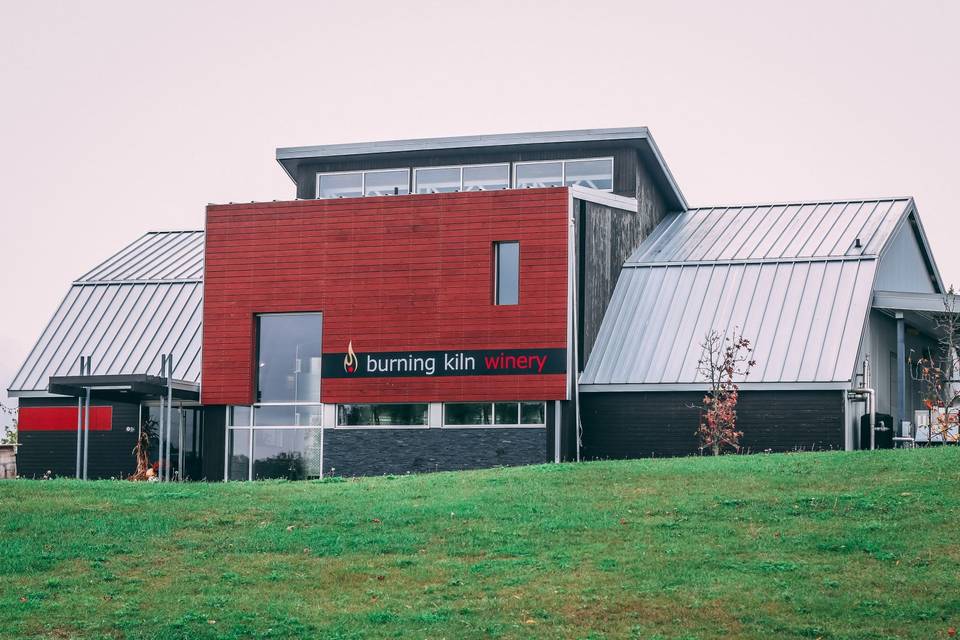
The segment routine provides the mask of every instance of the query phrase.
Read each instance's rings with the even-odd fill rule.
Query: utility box
[[[0,444],[0,479],[13,479],[17,477],[16,462],[16,450],[19,445],[15,444]]]
[[[894,426],[894,420],[891,415],[877,413],[875,416],[875,435],[874,444],[876,449],[886,449],[893,448]],[[860,449],[870,449],[870,418],[869,414],[865,414],[861,417],[860,432]]]

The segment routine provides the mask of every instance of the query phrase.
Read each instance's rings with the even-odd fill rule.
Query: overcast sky
[[[268,2],[0,2],[0,202],[3,312],[0,316],[0,384],[5,388],[67,290],[69,282],[149,229],[202,229],[205,203],[292,198],[295,188],[274,160],[275,147],[418,137],[648,125],[691,205],[906,195],[914,196],[945,280],[960,283],[960,253],[950,247],[960,201],[958,114],[960,110],[960,2],[562,2]]]

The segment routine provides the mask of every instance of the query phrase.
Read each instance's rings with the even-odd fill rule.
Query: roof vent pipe
[[[859,237],[856,237],[854,243],[854,248],[861,249],[862,245],[861,241]]]

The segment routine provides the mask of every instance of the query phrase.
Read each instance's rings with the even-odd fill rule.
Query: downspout
[[[578,307],[579,301],[577,283],[577,218],[574,205],[576,200],[568,187],[568,276],[569,284],[568,288],[569,324],[568,332],[570,348],[568,358],[568,375],[572,376],[569,386],[571,390],[574,413],[574,424],[576,440],[575,461],[581,462],[581,424],[579,402],[578,345]]]
[[[851,390],[849,393],[851,398],[858,398],[865,397],[869,418],[870,446],[870,450],[875,450],[876,414],[875,408],[876,404],[876,391],[869,386],[871,382],[869,358],[866,358],[864,362],[864,368],[863,385],[859,388]]]

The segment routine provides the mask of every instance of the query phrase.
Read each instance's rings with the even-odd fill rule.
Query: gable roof
[[[49,377],[79,375],[79,356],[91,355],[92,375],[146,374],[159,372],[161,354],[172,353],[175,359],[174,376],[178,381],[199,384],[200,376],[204,232],[200,231],[149,232],[73,282],[66,295],[9,386],[10,395],[32,395],[46,392]]]
[[[736,327],[753,342],[756,365],[747,382],[757,384],[843,385],[851,379],[863,329],[871,304],[877,265],[892,236],[905,224],[912,224],[932,267],[931,278],[940,282],[911,198],[799,203],[700,208],[667,216],[626,262],[580,381],[582,385],[625,385],[663,389],[663,385],[703,386],[696,369],[705,334],[712,329],[728,334]]]

